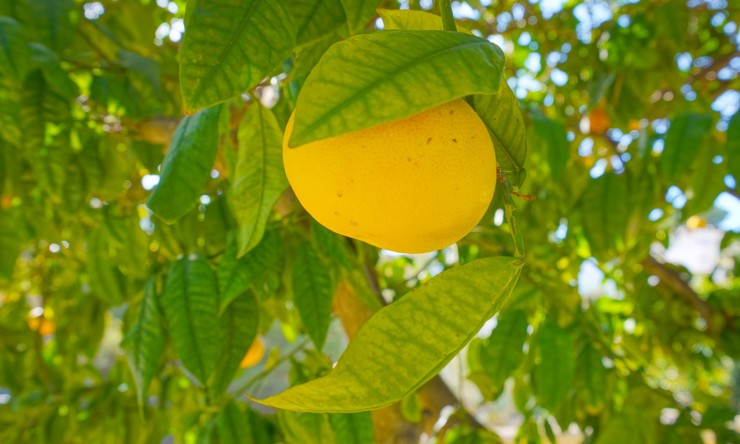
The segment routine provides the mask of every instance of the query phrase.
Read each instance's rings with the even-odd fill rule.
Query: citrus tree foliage
[[[738,226],[722,212],[720,201],[737,206],[740,153],[738,4],[730,1],[455,1],[458,33],[443,30],[439,2],[374,0],[156,0],[0,0],[0,442],[44,442],[331,443],[416,442],[423,431],[438,442],[498,442],[493,423],[470,413],[490,404],[517,411],[517,442],[542,442],[573,426],[591,443],[699,442],[709,432],[721,443],[738,439],[729,424],[737,412],[740,344],[736,263]],[[474,107],[492,135],[501,174],[495,198],[480,225],[455,246],[421,258],[394,256],[330,232],[311,219],[293,197],[283,172],[281,151],[284,127],[295,109],[294,145],[390,122],[462,96]],[[705,271],[664,252],[678,234],[705,231],[721,236],[719,259]],[[479,394],[459,400],[437,374],[457,354],[466,388]],[[445,405],[455,409],[443,427],[433,427]],[[589,275],[602,281],[589,291],[583,284]]]

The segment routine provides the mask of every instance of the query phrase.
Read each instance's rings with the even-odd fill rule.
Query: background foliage
[[[425,29],[425,15],[410,26],[396,10],[438,8],[430,1],[310,1],[265,2],[237,0],[153,1],[0,0],[0,442],[249,442],[322,443],[417,442],[420,435],[437,442],[497,442],[496,433],[519,442],[553,441],[569,429],[595,443],[737,441],[738,377],[738,180],[740,176],[739,7],[736,2],[707,0],[545,2],[471,0],[453,5],[460,25],[502,47],[508,84],[521,102],[529,154],[499,155],[499,161],[515,192],[535,199],[517,199],[517,224],[527,246],[527,264],[501,312],[442,375],[456,387],[451,391],[439,376],[397,405],[368,414],[300,414],[269,410],[247,401],[241,393],[263,396],[326,373],[360,325],[383,303],[399,298],[444,269],[484,256],[514,256],[501,188],[481,225],[456,246],[422,257],[397,256],[336,236],[311,220],[290,195],[279,160],[282,130],[311,69],[331,44],[378,27]],[[268,348],[258,365],[241,370],[239,363],[256,338]],[[480,95],[474,103],[481,116],[516,107],[511,100],[491,101]],[[400,99],[388,93],[371,103],[394,110]],[[690,239],[710,239],[708,250],[685,244]],[[508,134],[506,145],[524,147],[521,136]],[[376,20],[376,7],[386,8],[382,22]],[[414,335],[434,337],[420,325]],[[236,20],[248,11],[254,22]]]

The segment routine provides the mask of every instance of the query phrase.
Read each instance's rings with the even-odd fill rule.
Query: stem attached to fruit
[[[443,25],[443,29],[446,31],[457,31],[457,29],[454,18],[452,13],[451,2],[450,0],[440,0],[440,11],[442,19]]]

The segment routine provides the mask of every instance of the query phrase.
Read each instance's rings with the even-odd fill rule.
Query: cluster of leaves
[[[345,392],[370,383],[360,400],[378,407],[403,396],[401,421],[422,424],[425,399],[439,394],[426,387],[414,391],[456,353],[478,324],[498,307],[510,281],[476,268],[507,270],[502,260],[475,258],[517,255],[527,244],[527,265],[488,338],[474,339],[467,353],[469,374],[486,401],[511,398],[524,419],[518,439],[536,442],[575,422],[591,442],[697,442],[701,429],[713,430],[720,441],[737,438],[725,423],[733,417],[732,373],[738,353],[736,270],[726,269],[716,277],[698,276],[651,257],[651,245],[669,242],[671,230],[707,210],[727,187],[724,176],[740,178],[740,118],[717,117],[710,107],[721,93],[737,88],[737,29],[727,28],[737,7],[669,0],[656,5],[589,2],[589,7],[608,6],[611,16],[586,31],[574,4],[551,16],[532,2],[467,2],[471,17],[460,21],[460,33],[406,31],[440,29],[441,19],[420,11],[398,11],[392,2],[335,0],[247,1],[243,0],[151,1],[0,0],[0,414],[0,439],[4,442],[158,442],[168,434],[187,442],[364,443],[383,439],[383,416],[364,413],[300,414],[281,411],[275,416],[246,403],[240,393],[266,394],[328,374],[333,362],[320,351],[335,348],[344,334],[332,327],[332,305],[350,336],[361,323],[337,305],[341,292],[356,300],[354,313],[379,310],[378,289],[398,301],[391,315],[372,319],[388,336],[358,336],[341,372],[365,375],[347,389],[328,377],[315,395],[324,411],[363,411]],[[500,191],[480,226],[453,250],[438,253],[426,266],[437,271],[470,261],[415,290],[430,274],[408,276],[411,259],[379,260],[379,252],[337,236],[311,221],[291,196],[281,167],[282,128],[296,109],[295,145],[398,118],[467,94],[490,130],[508,187]],[[618,294],[589,299],[573,285],[584,262],[600,267]],[[438,436],[442,442],[486,442],[494,437],[463,416],[456,427]],[[238,365],[256,335],[265,335],[272,350],[258,368],[241,372]],[[436,356],[431,360],[387,361],[411,345]],[[516,202],[517,240],[510,240],[513,206],[508,192],[533,194],[537,200]],[[663,198],[669,189],[679,188],[688,201],[682,209]],[[511,86],[525,106],[523,118],[503,76],[504,53]],[[385,28],[401,32],[371,34],[379,5]],[[460,337],[453,348],[436,350],[443,337]],[[673,58],[685,53],[694,64],[683,71]],[[736,249],[736,234],[726,232],[723,249]],[[679,412],[676,421],[660,422],[664,408]],[[502,37],[504,52],[480,37]],[[533,70],[532,59],[548,60]]]

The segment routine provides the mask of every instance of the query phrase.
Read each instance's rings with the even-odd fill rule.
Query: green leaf
[[[376,10],[383,0],[341,0],[344,7],[345,13],[350,34],[352,35],[360,33],[376,15]]]
[[[277,1],[242,0],[210,0],[196,2],[194,10],[190,14],[180,53],[180,70],[181,88],[185,107],[189,110],[195,110],[216,104],[238,95],[257,84],[289,56],[296,38],[295,28],[285,2]]]
[[[553,180],[558,180],[564,171],[569,158],[569,145],[566,130],[563,124],[555,120],[550,119],[544,115],[538,114],[533,117],[533,125],[541,140],[545,142],[547,146],[547,155],[551,176]]]
[[[266,405],[287,410],[342,413],[364,411],[390,405],[413,392],[432,377],[451,360],[488,319],[495,313],[514,287],[523,263],[521,259],[499,257],[477,260],[447,271],[408,293],[398,301],[383,308],[364,324],[330,373],[323,377],[291,388],[277,395],[258,401]]]
[[[233,402],[229,402],[221,411],[217,418],[217,429],[221,444],[249,444],[254,442],[252,434],[251,427],[248,416],[237,407]]]
[[[211,171],[218,149],[218,126],[220,107],[215,107],[201,111],[194,115],[185,117],[178,126],[173,136],[172,141],[163,162],[160,181],[154,189],[147,202],[147,206],[157,215],[169,223],[173,223],[195,206],[197,200],[201,195],[210,176]]]
[[[290,0],[290,11],[293,16],[296,26],[297,31],[296,40],[298,45],[310,43],[321,38],[325,35],[331,33],[341,26],[345,23],[345,13],[341,0]]]
[[[165,288],[161,298],[161,303],[171,338],[184,367],[202,384],[206,382],[216,366],[221,350],[219,343],[218,295],[215,277],[207,261],[197,254],[181,258],[172,264],[169,271]]]
[[[707,114],[684,114],[673,118],[665,140],[665,146],[660,158],[660,166],[666,179],[674,184],[689,168],[702,146],[703,137],[710,131],[712,124],[712,116]]]
[[[0,250],[3,254],[0,254],[0,281],[5,280],[10,280],[13,274],[18,256],[21,252],[21,240],[19,234],[20,223],[17,219],[12,217],[10,211],[0,211]]]
[[[369,412],[364,412],[360,413],[336,414],[329,415],[331,425],[335,435],[337,443],[348,444],[373,444],[374,440],[373,425],[372,418]]]
[[[730,120],[727,130],[726,137],[726,153],[728,164],[729,172],[736,180],[740,180],[740,112],[738,110]]]
[[[126,352],[126,356],[137,387],[137,396],[139,405],[143,405],[148,388],[157,370],[158,364],[163,354],[165,342],[164,333],[160,311],[157,304],[156,281],[152,276],[147,283],[144,289],[143,298],[139,306],[135,323],[120,345]]]
[[[503,390],[505,382],[508,378],[520,364],[524,358],[523,347],[528,335],[527,331],[528,321],[526,313],[519,310],[499,313],[497,325],[489,337],[481,341],[480,346],[476,348],[479,355],[475,356],[469,352],[469,360],[476,359],[478,364],[489,377],[492,388],[494,394],[500,394]],[[471,342],[470,352],[474,349]],[[475,369],[471,362],[471,370]]]
[[[254,286],[264,280],[267,274],[279,269],[283,253],[280,235],[273,230],[266,232],[262,240],[257,246],[244,256],[236,259],[237,247],[235,242],[230,242],[220,264],[217,272],[220,294],[220,305],[222,311],[238,296],[250,287]]]
[[[718,195],[726,189],[724,182],[724,177],[726,174],[726,164],[715,164],[713,160],[717,153],[717,151],[710,149],[704,149],[697,155],[697,159],[694,166],[687,189],[690,193],[690,198],[683,209],[682,213],[686,218],[695,214],[700,214],[711,208]]]
[[[590,345],[586,345],[581,353],[579,369],[581,374],[581,380],[585,386],[585,393],[586,406],[590,414],[596,414],[602,409],[607,398],[607,391],[606,370],[603,366],[601,353]]]
[[[30,61],[30,55],[28,45],[22,31],[20,24],[12,18],[6,17],[0,17],[0,75],[12,77],[21,82],[25,77],[29,69]]]
[[[395,121],[458,98],[473,94],[490,94],[498,91],[502,77],[503,53],[497,46],[484,39],[462,33],[439,31],[381,31],[370,34],[358,35],[333,45],[325,54],[306,80],[296,105],[295,125],[290,140],[290,146],[295,147],[314,141]]]
[[[75,35],[75,25],[72,21],[73,13],[76,7],[74,0],[23,0],[23,5],[19,11],[24,28],[32,40],[40,42],[58,54],[68,47]]]
[[[238,134],[239,144],[239,152],[234,181],[229,192],[229,201],[239,226],[238,235],[238,252],[237,256],[241,257],[258,244],[262,238],[268,219],[277,200],[288,185],[282,162],[282,144],[283,134],[273,113],[255,102],[249,108],[240,125]]]
[[[288,77],[292,80],[302,79],[308,75],[315,66],[326,51],[334,44],[341,39],[337,31],[325,35],[321,38],[310,43],[302,46],[296,50],[292,59],[293,65]]]
[[[227,388],[249,348],[257,334],[259,326],[259,305],[253,292],[247,291],[238,297],[228,306],[220,317],[220,331],[221,357],[217,369],[213,374],[211,385],[213,394],[218,395],[222,394]]]
[[[603,258],[622,250],[624,246],[625,235],[629,212],[627,185],[624,176],[608,173],[598,178],[590,181],[582,197],[581,208],[584,233],[589,242],[593,256]]]
[[[331,307],[334,290],[331,276],[313,248],[307,243],[303,243],[298,248],[295,254],[292,279],[294,296],[294,302],[309,336],[319,351],[323,348],[331,318]]]
[[[570,333],[551,321],[547,321],[541,328],[537,336],[541,360],[535,369],[534,373],[536,384],[536,389],[541,406],[552,411],[558,408],[570,390],[575,375],[575,350]]]
[[[68,99],[75,99],[79,94],[79,89],[62,67],[58,57],[46,47],[33,41],[30,45],[32,61],[39,66],[43,74],[45,81],[54,92]]]
[[[348,270],[352,268],[352,265],[343,244],[347,241],[344,237],[339,235],[324,227],[315,220],[311,218],[311,230],[313,237],[320,252],[324,254],[327,258]]]
[[[399,10],[379,9],[378,12],[383,21],[385,30],[443,30],[442,18],[435,14],[423,11],[415,10]],[[472,35],[470,30],[457,24],[457,31]]]
[[[495,94],[474,96],[474,108],[487,127],[491,136],[496,154],[496,159],[499,167],[512,185],[517,188],[522,185],[526,177],[526,171],[524,166],[527,154],[527,141],[524,121],[518,101],[506,82],[502,80],[499,92]]]

